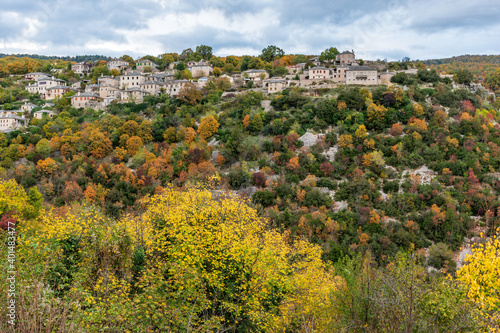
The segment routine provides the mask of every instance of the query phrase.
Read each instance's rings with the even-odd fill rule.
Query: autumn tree
[[[127,140],[126,145],[127,150],[130,156],[134,156],[137,152],[143,145],[143,142],[141,138],[137,136],[132,136]]]
[[[498,269],[500,266],[500,241],[497,234],[483,244],[477,245],[473,248],[472,253],[465,258],[466,263],[457,273],[458,280],[468,287],[468,297],[476,302],[480,309],[479,319],[486,321],[491,331],[498,331],[500,328],[500,299],[498,293],[500,289],[500,273]]]
[[[189,83],[184,85],[177,96],[178,99],[187,104],[191,105],[195,105],[199,103],[203,98],[203,95],[201,91],[197,89],[195,85],[191,83]]]
[[[360,125],[355,132],[355,135],[358,139],[362,139],[366,137],[367,135],[367,131],[365,126],[364,125]]]
[[[53,174],[58,168],[57,164],[54,160],[49,157],[41,161],[40,159],[37,163],[37,164],[36,168],[39,173],[45,176],[49,176]]]
[[[200,125],[197,132],[198,132],[200,136],[204,139],[206,139],[210,137],[214,134],[218,132],[219,125],[218,121],[213,117],[215,116],[208,116],[201,119]]]
[[[104,133],[98,129],[94,129],[90,134],[89,139],[89,147],[91,155],[97,158],[102,158],[106,156],[111,153],[112,149],[112,143],[108,136]]]

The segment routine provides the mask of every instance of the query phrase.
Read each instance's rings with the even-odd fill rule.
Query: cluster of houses
[[[81,80],[69,86],[65,81],[44,73],[27,73],[24,78],[32,82],[25,89],[33,94],[39,94],[42,99],[49,100],[60,98],[69,91],[76,92],[71,98],[71,105],[77,108],[87,107],[98,108],[104,108],[112,102],[142,102],[145,96],[149,95],[168,94],[175,97],[187,84],[194,85],[197,89],[201,89],[210,82],[213,69],[207,60],[185,62],[186,68],[196,80],[181,80],[175,79],[175,72],[179,62],[171,62],[165,71],[160,71],[157,64],[147,59],[137,60],[134,70],[128,62],[121,59],[114,59],[107,62],[107,68],[122,73],[118,76],[100,76],[96,83],[92,84],[87,80]],[[307,63],[301,63],[286,67],[289,73],[281,77],[270,77],[267,71],[260,69],[252,69],[233,75],[223,75],[233,87],[237,88],[252,81],[257,88],[268,93],[277,93],[291,86],[304,87],[328,87],[340,84],[353,85],[357,84],[362,85],[390,84],[390,79],[395,73],[378,73],[376,68],[358,64],[353,51],[346,51],[337,55],[335,60],[320,61],[318,57],[309,59]],[[23,112],[32,110],[35,105],[27,103],[20,110],[8,111],[0,110],[0,132],[8,129],[12,130],[24,124]],[[81,76],[91,73],[93,67],[93,63],[82,62],[72,65],[73,72]],[[33,116],[40,119],[44,115],[52,117],[54,112],[46,110],[36,111]]]

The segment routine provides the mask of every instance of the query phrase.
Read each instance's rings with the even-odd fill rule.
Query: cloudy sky
[[[406,56],[415,59],[441,58],[465,54],[500,54],[500,3],[496,0],[312,0],[305,1],[295,0],[200,0],[196,1],[164,0],[1,0],[0,13],[0,53],[33,53],[47,55],[68,55],[101,54],[112,56],[130,55],[135,58],[148,54],[155,55],[167,52],[177,52],[203,44],[212,46],[216,55],[258,55],[267,45],[277,45],[289,53],[317,54],[333,45],[340,50],[354,50],[358,58],[398,60]]]

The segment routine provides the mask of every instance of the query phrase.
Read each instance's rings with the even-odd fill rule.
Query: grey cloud
[[[259,26],[255,27],[256,34],[245,34],[238,31],[228,31],[226,27],[217,28],[195,25],[190,31],[179,31],[159,36],[144,36],[144,40],[151,38],[153,42],[160,42],[167,51],[181,52],[185,48],[203,44],[212,46],[216,52],[221,49],[251,49],[260,50],[273,43],[288,52],[299,50],[309,54],[318,53],[330,46],[335,46],[340,49],[363,48],[359,53],[371,54],[375,57],[398,59],[426,52],[436,54],[446,52],[436,40],[443,38],[452,39],[458,45],[464,45],[462,34],[471,31],[476,32],[478,37],[470,44],[477,50],[470,53],[479,53],[498,47],[498,40],[487,40],[480,35],[499,21],[500,9],[495,0],[445,0],[441,1],[421,0],[335,0],[331,1],[319,0],[279,0],[275,1],[257,0],[211,0],[189,1],[174,0],[156,1],[120,0],[116,1],[104,0],[49,0],[45,1],[23,0],[2,0],[1,11],[6,12],[13,11],[24,17],[35,19],[43,23],[41,28],[26,41],[42,43],[49,50],[68,50],[64,53],[82,52],[80,46],[89,41],[104,40],[122,44],[134,54],[141,55],[142,50],[133,45],[126,45],[127,40],[126,31],[147,28],[149,18],[160,18],[169,14],[196,14],[208,9],[217,9],[230,20],[238,20],[240,15],[260,13],[265,10],[275,14],[276,24],[263,30]],[[19,39],[23,27],[17,22],[0,22],[0,39],[9,40]],[[383,45],[391,45],[391,41],[385,38],[398,38],[392,49],[383,48],[376,41],[384,41]],[[415,36],[415,33],[425,35],[414,40],[405,40],[404,36]],[[453,52],[469,51],[464,47],[452,47]],[[82,51],[88,53],[103,51],[98,49]],[[421,44],[423,48],[413,48],[412,44]],[[432,38],[433,42],[428,42],[427,38]]]

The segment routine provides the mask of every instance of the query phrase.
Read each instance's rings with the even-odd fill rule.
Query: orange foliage
[[[130,138],[126,141],[127,150],[130,156],[134,156],[136,154],[139,149],[139,148],[143,146],[143,142],[141,138],[137,136],[134,136]]]
[[[212,136],[213,134],[218,133],[219,124],[217,120],[212,116],[208,116],[201,119],[200,125],[198,129],[198,132],[203,139],[206,139]]]
[[[44,175],[50,175],[54,173],[55,172],[57,168],[57,164],[54,160],[49,157],[44,160],[39,160],[36,167],[37,171]]]
[[[244,117],[243,122],[243,124],[246,129],[249,126],[250,122],[250,118],[248,114]]]

